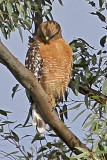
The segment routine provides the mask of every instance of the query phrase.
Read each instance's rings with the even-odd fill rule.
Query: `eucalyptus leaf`
[[[14,138],[16,142],[19,142],[19,138],[17,134],[15,132],[11,131],[11,133],[12,133]]]
[[[61,5],[63,6],[62,0],[58,0]]]
[[[81,105],[83,103],[80,103],[75,106],[69,109],[69,110],[78,109]]]
[[[43,151],[47,150],[47,147],[43,146],[42,146],[37,153],[43,152]]]
[[[19,84],[16,84],[12,89],[12,96],[11,94],[12,98],[13,98],[19,86]]]
[[[16,27],[19,31],[20,36],[23,43],[23,37],[21,27],[18,23],[16,23]]]
[[[74,118],[72,122],[73,122],[87,110],[85,109],[83,110]]]
[[[7,112],[5,111],[0,109],[0,114],[4,116],[7,116]]]
[[[8,0],[7,3],[7,9],[9,17],[9,19],[11,19],[12,11],[12,6],[10,2]]]
[[[103,84],[103,88],[102,92],[105,96],[107,93],[107,80],[105,80]]]
[[[104,47],[106,42],[107,36],[106,35],[102,37],[100,41],[100,45],[103,47]]]
[[[78,75],[76,75],[75,84],[75,92],[76,96],[78,96],[79,84],[80,80],[80,76]]]

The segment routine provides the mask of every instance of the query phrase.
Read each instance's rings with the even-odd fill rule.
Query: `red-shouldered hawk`
[[[25,64],[28,69],[33,73],[40,83],[47,95],[50,103],[51,103],[52,107],[56,107],[56,104],[60,103],[63,97],[69,83],[71,75],[72,69],[73,60],[72,57],[72,50],[69,45],[62,37],[60,25],[57,22],[53,21],[47,21],[42,23],[41,23],[39,28],[38,29],[36,37],[34,41],[30,47],[27,53]],[[43,119],[39,113],[31,97],[28,92],[28,97],[34,110],[34,113],[33,124],[35,124],[39,133],[43,133],[45,131],[46,127],[45,123]]]

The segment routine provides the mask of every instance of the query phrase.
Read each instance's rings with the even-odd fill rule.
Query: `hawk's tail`
[[[34,107],[34,103],[32,108],[33,110],[33,119],[32,124],[37,126],[37,130],[40,134],[41,133],[45,132],[46,128],[46,124],[41,116],[38,112]]]

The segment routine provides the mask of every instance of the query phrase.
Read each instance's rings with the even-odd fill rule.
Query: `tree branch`
[[[34,13],[33,18],[35,26],[34,37],[36,35],[37,31],[37,30],[42,22],[43,20],[42,13],[41,0],[36,0],[36,2],[38,6],[39,12],[41,13],[35,12],[35,15]]]
[[[78,92],[84,95],[86,95],[87,93],[88,97],[92,97],[90,98],[97,102],[102,104],[106,104],[107,98],[107,96],[103,95],[100,91],[93,90],[95,89],[90,88],[86,85],[85,85],[81,82],[80,81],[79,86]],[[69,87],[72,88],[73,91],[75,88],[75,80],[71,79],[70,84],[69,82]]]
[[[67,127],[65,125],[58,117],[57,114],[52,108],[50,104],[47,99],[47,97],[44,91],[41,86],[36,79],[34,75],[19,62],[17,58],[14,57],[4,45],[0,42],[0,62],[8,68],[13,75],[19,82],[23,86],[28,90],[30,91],[33,97],[33,99],[37,104],[38,102],[39,110],[39,111],[49,125],[57,134],[76,155],[77,153],[77,155],[81,153],[82,152],[78,150],[74,147],[81,147],[91,152],[91,150],[84,145]]]
[[[89,86],[84,86],[81,82],[79,86],[79,91],[80,93],[86,95],[87,93],[90,98],[91,96],[91,100],[92,99],[98,102],[98,103],[105,104],[106,104],[107,98],[107,96],[103,95],[100,91],[97,91],[93,89],[88,87]]]

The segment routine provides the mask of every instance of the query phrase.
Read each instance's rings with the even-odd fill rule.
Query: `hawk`
[[[62,38],[62,35],[60,25],[55,21],[47,21],[42,23],[41,23],[37,31],[37,34],[34,40],[34,41],[30,46],[27,53],[25,63],[26,68],[28,68],[34,75],[38,80],[39,84],[40,83],[47,95],[52,107],[54,107],[61,102],[67,89],[67,87],[70,81],[72,70],[73,61],[72,54],[72,50],[68,43]],[[37,130],[39,133],[43,133],[45,131],[46,127],[45,121],[43,119],[39,113],[37,109],[36,104],[34,104],[33,100],[30,94],[27,91],[27,95],[34,111],[33,120],[33,124],[37,126]]]

